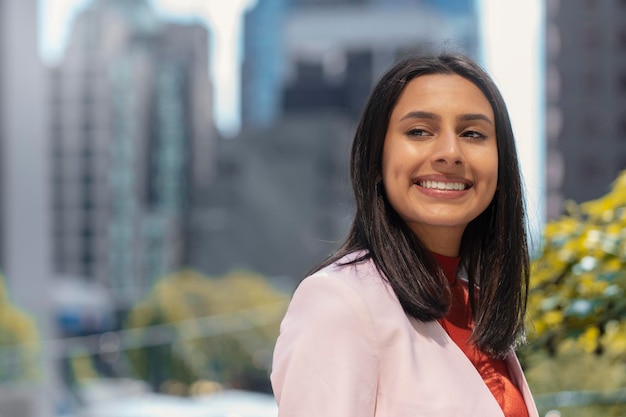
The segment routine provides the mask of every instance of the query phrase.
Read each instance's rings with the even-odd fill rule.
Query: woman
[[[367,417],[472,416],[538,417],[536,408],[513,349],[523,336],[529,262],[521,181],[513,133],[504,101],[490,77],[470,59],[453,54],[434,57],[416,57],[398,63],[383,76],[371,94],[354,138],[351,159],[351,176],[357,211],[350,233],[342,247],[299,285],[284,319],[274,353],[272,381],[281,416]]]

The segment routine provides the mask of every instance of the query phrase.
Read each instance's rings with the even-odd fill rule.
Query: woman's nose
[[[435,149],[432,156],[433,163],[440,163],[452,166],[453,165],[462,165],[464,161],[462,150],[460,146],[459,137],[453,132],[443,132],[437,139],[434,144]]]

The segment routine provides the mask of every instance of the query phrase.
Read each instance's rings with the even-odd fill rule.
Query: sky
[[[529,226],[532,238],[536,241],[545,220],[545,156],[543,86],[543,28],[544,14],[541,0],[477,0],[479,4],[481,28],[484,40],[481,52],[483,63],[500,89],[507,103],[518,145],[518,149],[528,197]],[[159,14],[168,19],[183,20],[204,20],[213,30],[214,44],[210,45],[211,63],[210,74],[215,90],[215,118],[217,127],[226,137],[235,135],[240,127],[240,72],[243,13],[254,6],[257,0],[150,0]],[[60,57],[73,16],[90,0],[40,0],[40,43],[42,56],[46,62],[53,63]]]

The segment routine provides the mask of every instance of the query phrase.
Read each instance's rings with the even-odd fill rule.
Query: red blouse
[[[504,360],[492,358],[475,347],[472,343],[468,343],[473,324],[468,295],[467,284],[463,281],[457,279],[457,270],[459,258],[448,257],[434,253],[434,254],[450,284],[452,298],[452,302],[450,310],[445,318],[439,320],[439,322],[453,340],[465,354],[478,371],[487,386],[501,407],[506,417],[528,417],[528,411],[523,398],[518,388],[512,381],[507,364]]]

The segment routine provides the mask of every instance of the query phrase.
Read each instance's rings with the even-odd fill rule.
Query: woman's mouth
[[[470,188],[470,185],[465,183],[459,182],[447,182],[437,181],[426,180],[422,181],[418,181],[417,184],[419,186],[427,189],[446,190],[450,190],[461,191]]]

